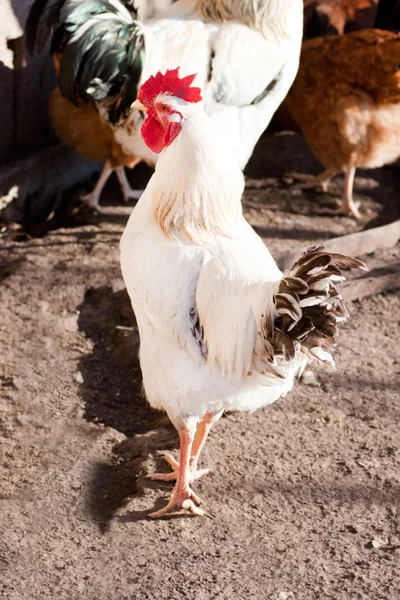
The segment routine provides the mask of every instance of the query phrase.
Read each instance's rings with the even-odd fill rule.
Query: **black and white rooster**
[[[195,84],[202,88],[205,108],[221,138],[233,154],[242,170],[248,161],[259,138],[287,93],[297,72],[302,34],[302,0],[180,0],[169,7],[163,16],[145,23],[137,19],[137,12],[131,0],[36,0],[32,7],[27,27],[28,46],[41,52],[50,36],[59,84],[50,101],[51,120],[59,137],[86,155],[102,159],[105,163],[104,170],[94,190],[85,199],[89,206],[99,210],[99,198],[106,179],[115,168],[126,198],[137,195],[136,191],[129,189],[122,166],[134,166],[141,158],[154,166],[158,158],[143,142],[140,132],[143,116],[130,108],[141,83],[157,72],[180,67],[181,76],[197,72]]]

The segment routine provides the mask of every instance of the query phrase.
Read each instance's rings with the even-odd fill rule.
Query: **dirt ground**
[[[369,297],[350,306],[351,317],[343,328],[336,354],[337,372],[315,371],[318,388],[299,383],[290,395],[264,410],[251,414],[228,414],[213,430],[204,451],[203,462],[212,472],[194,485],[210,515],[206,519],[180,515],[155,522],[146,519],[148,510],[165,502],[171,486],[148,481],[146,474],[163,467],[161,452],[167,448],[177,453],[178,436],[162,414],[152,411],[141,396],[140,370],[137,362],[138,336],[119,270],[118,242],[131,207],[121,206],[117,185],[111,180],[102,203],[114,205],[115,217],[68,216],[64,205],[55,214],[49,232],[31,239],[5,237],[1,240],[0,399],[1,464],[0,597],[5,600],[397,600],[400,596],[400,356],[400,299],[397,293]],[[355,190],[365,216],[362,222],[324,215],[322,195],[290,189],[284,170],[319,170],[298,136],[279,135],[264,137],[249,167],[244,203],[246,215],[274,254],[399,218],[400,166],[357,174]],[[400,266],[400,251],[398,247],[363,258],[374,269]],[[332,185],[331,200],[341,194],[341,178]],[[149,174],[143,167],[130,177],[133,183]]]

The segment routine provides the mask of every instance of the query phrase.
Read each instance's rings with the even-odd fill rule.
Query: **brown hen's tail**
[[[338,334],[338,324],[347,320],[348,314],[342,297],[335,286],[344,280],[340,267],[368,270],[365,264],[356,259],[339,254],[326,252],[323,245],[308,248],[296,263],[283,274],[278,293],[273,297],[277,316],[269,329],[272,333],[270,341],[276,352],[284,356],[286,360],[293,358],[299,345],[301,351],[311,359],[334,366],[332,354]]]

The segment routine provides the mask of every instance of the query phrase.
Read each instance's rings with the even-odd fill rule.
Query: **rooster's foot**
[[[173,470],[172,472],[168,473],[156,473],[147,476],[152,480],[165,481],[176,481],[178,477],[179,466],[179,462],[169,454],[164,454],[163,457]],[[204,475],[209,473],[209,469],[201,469],[199,470],[195,469],[191,469],[190,483],[198,479]]]
[[[202,504],[201,500],[189,487],[181,489],[177,484],[171,497],[167,505],[161,509],[148,515],[151,518],[156,519],[162,517],[171,512],[177,509],[182,509],[187,510],[193,514],[198,516],[202,516],[206,515],[205,511],[198,507]]]

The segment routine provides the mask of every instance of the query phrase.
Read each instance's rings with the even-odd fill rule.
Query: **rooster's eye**
[[[167,112],[168,110],[168,108],[166,104],[161,104],[160,107],[160,111],[163,112]]]

